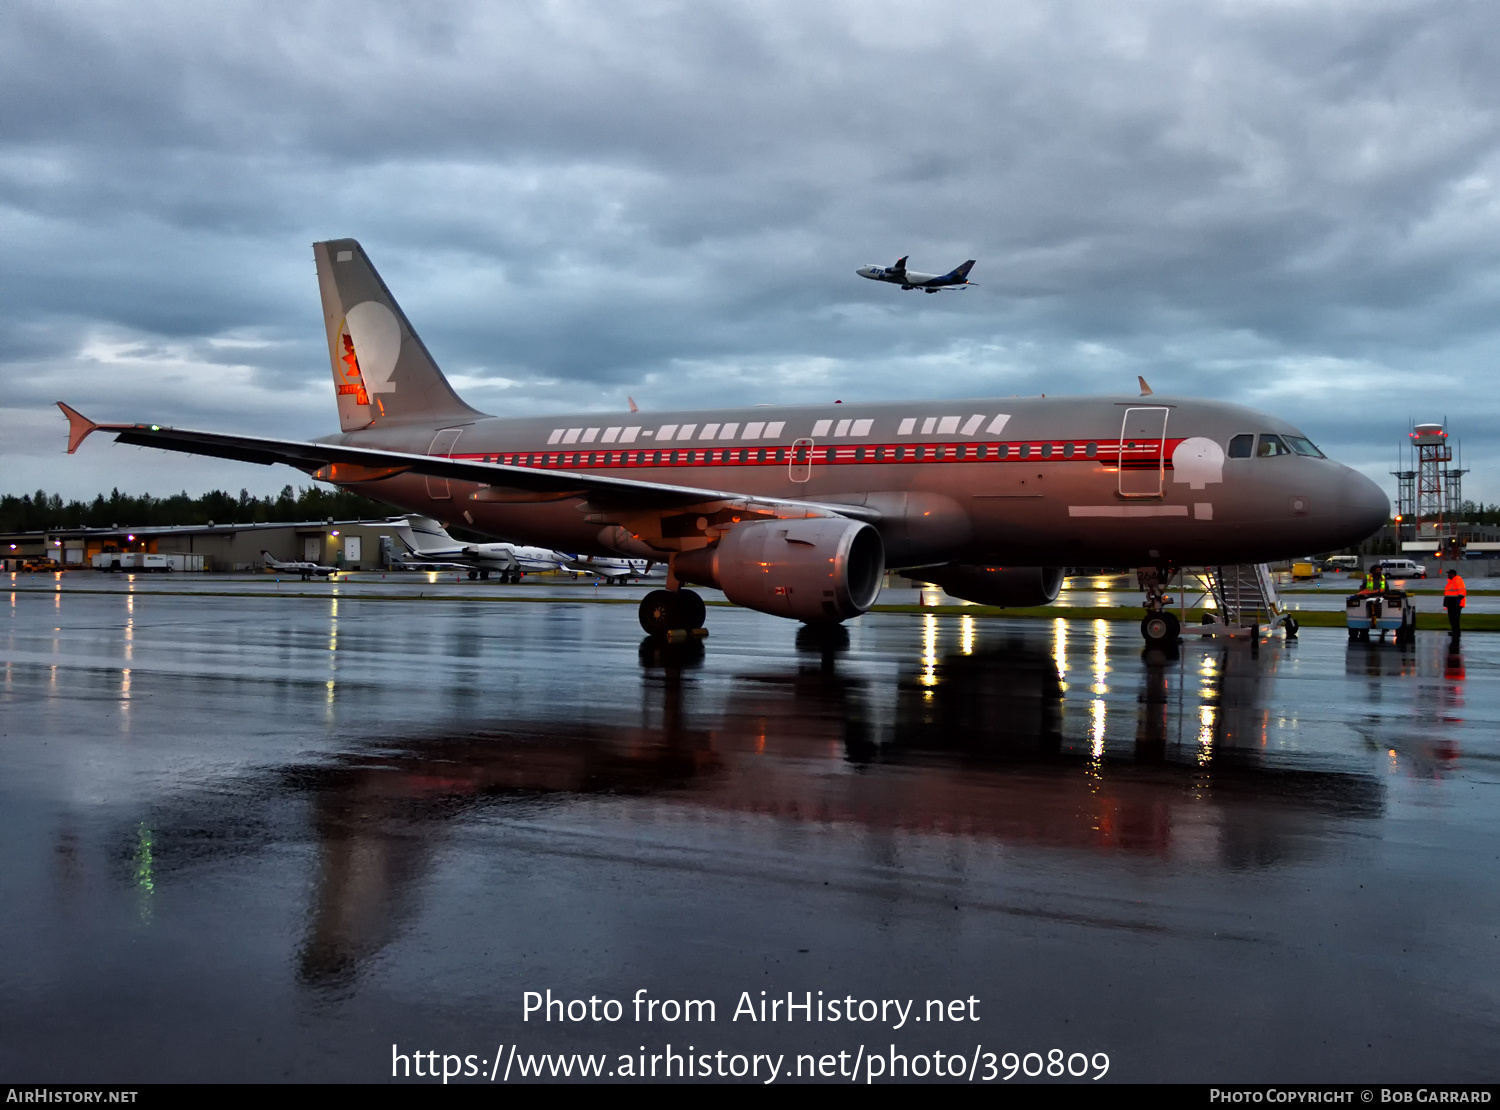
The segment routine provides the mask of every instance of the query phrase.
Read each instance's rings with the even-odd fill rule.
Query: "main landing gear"
[[[702,630],[706,615],[706,608],[701,596],[690,590],[683,589],[673,590],[657,589],[647,594],[640,604],[639,617],[642,628],[650,635],[672,638],[674,633],[681,635],[706,635]]]

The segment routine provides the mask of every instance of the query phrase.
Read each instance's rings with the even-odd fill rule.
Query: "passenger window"
[[[1241,434],[1235,436],[1230,440],[1227,454],[1229,458],[1251,458],[1253,453],[1254,436],[1250,434]]]
[[[1280,436],[1264,434],[1259,437],[1257,457],[1265,458],[1286,455],[1291,455],[1291,451],[1282,440]]]
[[[1094,458],[1097,454],[1097,442],[1089,442],[1085,453],[1088,458]]]

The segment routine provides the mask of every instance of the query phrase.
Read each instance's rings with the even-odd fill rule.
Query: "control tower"
[[[1462,501],[1461,478],[1468,471],[1454,467],[1454,442],[1450,439],[1443,423],[1416,424],[1408,435],[1415,469],[1404,468],[1393,473],[1398,480],[1398,512],[1404,533],[1407,526],[1411,527],[1413,539],[1441,539],[1451,535],[1458,518]]]

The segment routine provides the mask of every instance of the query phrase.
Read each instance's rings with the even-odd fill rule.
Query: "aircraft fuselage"
[[[1379,487],[1359,473],[1327,458],[1287,451],[1258,458],[1262,437],[1302,438],[1292,424],[1242,406],[1190,398],[1103,396],[825,405],[528,418],[481,417],[444,424],[388,426],[327,437],[323,442],[736,492],[749,496],[804,499],[876,509],[890,567],[990,562],[1018,565],[1205,565],[1255,562],[1338,549],[1363,539],[1388,519],[1389,502]],[[405,473],[372,481],[337,483],[355,491],[499,538],[584,554],[641,556],[652,553],[578,498],[513,502],[472,499],[481,484]],[[1234,437],[1251,436],[1250,457],[1227,457]]]

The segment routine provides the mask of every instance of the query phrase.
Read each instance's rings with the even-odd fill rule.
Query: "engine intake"
[[[1046,605],[1056,600],[1064,577],[1063,567],[1007,567],[978,565],[950,564],[946,566],[903,572],[904,577],[937,585],[952,596],[979,604],[1000,607],[1026,607]]]
[[[721,589],[731,602],[754,610],[808,622],[842,621],[863,614],[878,599],[884,570],[884,551],[879,533],[870,524],[839,517],[752,522],[733,527],[714,546],[681,553],[672,562],[677,579]]]

